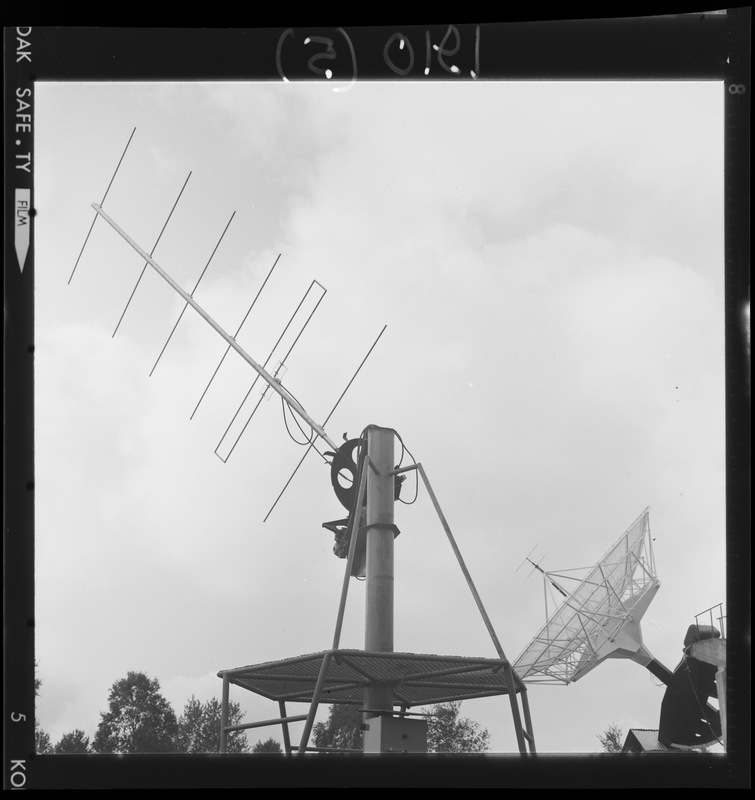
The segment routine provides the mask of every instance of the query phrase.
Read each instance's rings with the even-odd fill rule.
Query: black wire
[[[312,444],[312,437],[314,434],[314,430],[312,430],[312,435],[303,442],[298,440],[293,434],[290,428],[286,412],[286,408],[291,408],[285,399],[282,395],[281,397],[284,425],[289,436],[297,445],[304,446]],[[301,427],[294,415],[294,420],[301,433],[306,437],[307,435]]]
[[[292,392],[286,387],[286,391],[288,395],[294,399],[299,405],[303,410],[304,407],[300,400],[295,396],[294,396]],[[314,429],[312,429],[313,431],[314,433]]]
[[[290,404],[281,394],[281,398],[283,413],[284,425],[289,436],[293,442],[300,446],[308,446],[315,450],[325,463],[330,465],[330,463],[323,453],[314,445],[317,437],[313,427],[311,429],[310,437],[305,441],[299,441],[292,433],[287,422],[286,408],[288,408],[297,426],[302,434],[307,438],[307,434],[301,426],[295,413],[291,408]],[[297,399],[289,392],[295,400]]]
[[[298,416],[294,414],[289,403],[286,403],[289,409],[292,413],[293,419],[300,431],[307,439],[306,444],[311,444],[315,440],[316,436],[315,432],[314,427],[310,426],[310,432],[311,433],[307,434],[302,426]]]
[[[404,454],[407,453],[415,464],[416,460],[411,452],[405,445],[400,435],[396,431],[395,434],[397,438],[398,438],[402,448],[402,453],[401,458],[399,462],[399,468],[403,462]]]
[[[412,505],[417,501],[418,497],[418,492],[419,488],[418,481],[418,477],[415,469],[415,490],[414,497],[410,500],[403,500],[399,495],[399,502],[408,505]]]
[[[398,469],[402,466],[405,455],[407,451],[403,441],[400,435],[396,431],[395,434],[399,441],[402,449],[400,459],[399,457]]]
[[[396,431],[395,434],[401,445],[402,451],[398,466],[400,469],[405,453],[409,455],[413,463],[416,464],[416,460],[411,452],[406,447],[400,435]],[[419,486],[417,470],[414,470],[415,484],[415,490],[413,500],[402,500],[399,495],[399,502],[408,505],[414,504],[418,498]]]

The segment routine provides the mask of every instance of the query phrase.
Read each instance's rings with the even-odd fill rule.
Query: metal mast
[[[367,465],[366,544],[366,586],[365,651],[393,652],[394,644],[394,540],[395,536],[394,513],[394,442],[395,434],[393,430],[370,425],[367,431]],[[372,683],[365,689],[365,721],[381,716],[380,711],[393,712],[393,693],[390,684]]]

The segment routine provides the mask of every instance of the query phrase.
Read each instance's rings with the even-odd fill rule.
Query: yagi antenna
[[[127,151],[136,130],[134,127],[125,147],[101,201],[100,206],[104,205],[105,201]],[[71,274],[68,280],[68,284],[70,284],[95,224],[98,218],[98,214],[95,214],[79,254],[77,258]]]
[[[154,259],[156,249],[173,215],[191,177],[189,172],[149,253],[134,241],[102,208],[136,131],[134,127],[100,203],[92,203],[95,214],[69,279],[69,284],[80,261],[98,217],[103,218],[144,260],[144,265],[112,334],[116,336],[149,264],[186,302],[149,373],[153,375],[189,305],[224,338],[228,345],[190,416],[193,418],[231,349],[236,350],[258,373],[215,448],[215,454],[226,463],[255,414],[263,399],[268,398],[270,389],[280,394],[286,421],[286,406],[310,427],[309,435],[298,425],[307,441],[297,443],[308,445],[304,458],[314,446],[314,440],[320,436],[334,451],[339,448],[327,435],[323,427],[315,423],[298,400],[282,386],[281,373],[287,360],[322,301],[327,291],[318,281],[313,280],[263,364],[258,363],[238,345],[236,339],[272,274],[280,258],[279,254],[233,336],[226,332],[193,298],[236,213],[232,214],[190,293],[183,290],[160,266]],[[240,416],[260,377],[266,383],[260,397],[225,454],[219,452]],[[316,286],[321,292],[312,309],[300,325],[291,343],[281,347],[283,340],[300,315],[301,310]],[[328,421],[384,331],[384,327],[326,419]],[[286,350],[279,359],[273,376],[267,370],[268,364],[280,351]],[[303,457],[277,498],[277,503],[303,461]]]
[[[302,406],[299,401],[245,351],[230,334],[225,331],[171,276],[167,274],[151,255],[142,248],[111,218],[107,215],[99,205],[93,203],[92,207],[177,293],[190,305],[270,386],[273,390],[279,394],[292,410],[306,422],[309,427],[333,449],[337,450],[337,445],[330,438],[322,426],[315,422]]]
[[[309,452],[314,448],[314,439],[319,436],[334,452],[340,449],[323,428],[333,414],[386,329],[384,326],[331,410],[322,425],[317,424],[306,411],[301,403],[284,387],[277,375],[271,375],[266,368],[287,330],[301,308],[305,299],[316,285],[323,292],[280,362],[279,369],[298,341],[303,331],[322,300],[326,291],[319,282],[313,281],[270,354],[263,365],[254,360],[238,343],[235,337],[226,332],[193,298],[193,291],[190,295],[141,247],[97,204],[91,203],[94,209],[145,261],[145,266],[150,265],[184,300],[190,306],[227,342],[228,347],[193,412],[192,418],[230,349],[234,349],[257,373],[266,383],[268,388],[279,394],[284,404],[307,424],[311,430],[310,439],[304,444],[308,447],[299,463],[279,494],[263,521],[267,520]],[[225,458],[219,456],[225,463],[230,455],[260,404],[261,397]],[[279,255],[236,332],[238,334],[278,261]],[[243,401],[230,425],[238,415],[245,401]],[[221,439],[220,446],[228,433],[229,426]],[[247,395],[253,390],[254,382]]]

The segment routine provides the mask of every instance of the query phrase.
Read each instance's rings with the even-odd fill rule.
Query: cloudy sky
[[[227,345],[189,309],[151,377],[150,372],[185,303],[149,267],[113,337],[144,262],[100,219],[69,283],[79,252],[128,139],[136,130],[103,207],[146,251],[151,251],[188,174],[192,173],[153,256],[190,293],[234,211],[235,215],[194,296],[223,328],[234,334],[279,254],[280,259],[237,340],[262,363],[313,279],[328,291],[287,362],[284,383],[318,423],[325,419],[384,325],[388,327],[326,427],[331,439],[356,436],[369,423],[393,428],[427,473],[503,646],[513,660],[545,621],[541,578],[520,564],[535,547],[546,570],[589,566],[649,507],[660,589],[643,622],[645,645],[670,670],[680,660],[684,633],[696,614],[725,601],[723,205],[723,85],[713,82],[419,82],[303,85],[299,83],[36,85],[36,643],[42,689],[37,716],[53,741],[76,727],[93,737],[111,685],[134,669],[156,678],[178,714],[189,696],[220,697],[219,670],[327,649],[332,641],[343,570],[322,523],[343,516],[323,461],[311,453],[266,521],[262,522],[304,452],[288,435],[278,398],[263,403],[225,464],[214,452],[255,374],[232,352],[191,421],[190,417]],[[397,506],[395,650],[490,657],[496,654],[427,495],[422,489],[414,504]],[[637,663],[612,660],[571,686],[532,686],[528,694],[540,752],[595,752],[607,726],[657,728],[664,687]],[[497,698],[464,703],[462,712],[489,728],[497,753],[517,750],[509,703]],[[352,580],[342,647],[364,645],[364,584]],[[275,717],[277,706],[237,691],[248,720]]]

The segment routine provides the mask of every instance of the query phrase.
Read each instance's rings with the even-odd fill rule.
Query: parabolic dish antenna
[[[721,740],[722,728],[720,711],[708,702],[709,697],[718,697],[716,678],[717,661],[698,657],[691,648],[697,642],[720,639],[720,632],[712,626],[691,625],[684,640],[684,658],[673,672],[656,660],[643,644],[640,621],[660,586],[655,570],[649,521],[649,508],[641,514],[595,566],[571,572],[587,572],[570,595],[556,579],[575,579],[565,573],[546,572],[533,562],[534,567],[543,573],[546,583],[557,590],[564,600],[548,615],[546,591],[546,622],[515,662],[514,669],[525,683],[570,683],[578,680],[608,658],[626,658],[643,665],[667,686],[661,708],[658,741],[670,747],[704,747]]]
[[[650,534],[649,509],[645,509],[596,565],[576,571],[587,575],[580,579],[565,573],[543,572],[545,577],[565,598],[552,614],[546,611],[547,621],[514,663],[515,670],[524,681],[532,683],[570,683],[582,677],[607,658],[629,658],[646,666],[654,660],[642,643],[640,621],[660,586],[655,571]],[[556,578],[580,581],[570,594],[557,582]]]

